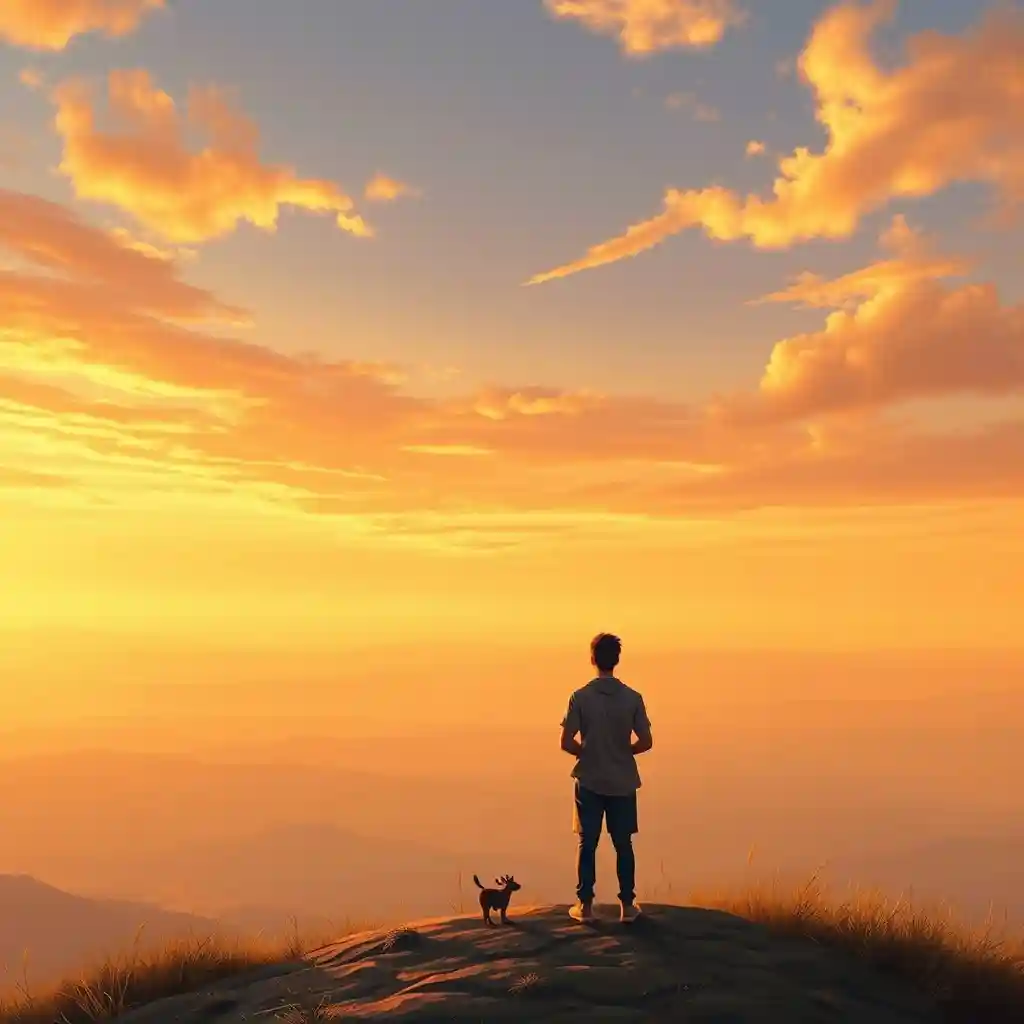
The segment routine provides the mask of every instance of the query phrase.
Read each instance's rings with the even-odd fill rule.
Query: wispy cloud
[[[406,445],[402,447],[402,451],[417,453],[427,455],[451,457],[476,457],[494,455],[493,450],[472,445],[456,444],[449,445]]]
[[[198,243],[229,234],[244,220],[266,231],[275,229],[281,208],[288,205],[315,213],[332,213],[339,229],[357,236],[371,236],[372,230],[355,211],[354,201],[334,181],[301,178],[291,166],[263,163],[258,152],[259,134],[256,124],[237,110],[226,93],[215,87],[193,88],[188,96],[187,117],[182,118],[172,97],[155,86],[145,70],[114,70],[108,77],[108,93],[111,127],[108,131],[98,124],[91,88],[81,80],[66,81],[54,89],[55,127],[64,144],[60,171],[69,178],[79,198],[105,203],[125,211],[150,230],[174,242]],[[186,127],[204,132],[210,141],[202,150],[190,151],[186,139]]]
[[[35,90],[41,87],[44,81],[43,73],[35,67],[26,67],[20,71],[18,76],[19,82],[27,88]]]
[[[997,7],[961,37],[928,31],[909,40],[905,64],[888,71],[876,62],[869,47],[872,33],[891,16],[896,4],[888,0],[867,3],[843,3],[827,12],[815,26],[799,61],[800,76],[815,95],[817,117],[829,136],[822,153],[800,148],[781,160],[770,198],[743,196],[721,185],[697,190],[668,189],[661,213],[594,247],[578,260],[535,275],[529,283],[543,283],[634,256],[691,227],[701,227],[709,237],[729,241],[745,238],[761,249],[783,248],[808,239],[850,237],[865,216],[899,198],[930,196],[956,181],[990,184],[1005,201],[1024,199],[1024,121],[1021,117],[1020,67],[1024,66],[1024,11]]]
[[[554,18],[577,20],[592,32],[616,37],[623,52],[629,56],[642,57],[657,51],[680,48],[707,48],[719,43],[729,28],[742,23],[744,15],[735,0],[544,0],[547,9]]]
[[[415,197],[420,195],[420,189],[382,173],[378,173],[368,181],[364,189],[364,197],[367,201],[384,203],[391,202],[404,197]]]
[[[44,51],[63,50],[78,35],[95,32],[111,37],[125,36],[136,30],[144,16],[149,12],[165,7],[165,0],[4,0],[0,5],[0,39],[25,48]]]

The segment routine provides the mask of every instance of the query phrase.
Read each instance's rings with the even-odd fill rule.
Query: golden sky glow
[[[348,79],[324,87],[331,100],[289,88],[302,63],[284,40],[260,70],[273,88],[233,86],[234,56],[212,63],[219,16],[156,0],[0,0],[1,72],[35,141],[0,176],[0,554],[7,571],[0,607],[8,623],[205,635],[253,624],[284,637],[346,621],[367,636],[497,634],[513,622],[539,641],[614,626],[656,644],[743,644],[1008,643],[1015,637],[1024,489],[1024,305],[1011,271],[1021,252],[1017,207],[1024,194],[1024,14],[1012,4],[977,13],[965,27],[912,26],[884,61],[874,43],[900,11],[894,2],[825,4],[803,34],[784,128],[793,145],[778,145],[777,117],[737,115],[737,97],[682,80],[642,117],[655,150],[668,132],[720,132],[732,157],[717,185],[669,188],[662,212],[521,286],[520,268],[604,228],[599,182],[535,180],[552,152],[608,143],[573,111],[579,141],[540,130],[478,63],[497,145],[514,132],[520,165],[460,142],[450,94],[423,105],[401,139],[385,127],[415,101],[431,65],[395,64],[395,96],[362,99]],[[697,59],[710,66],[764,28],[751,11],[723,0],[538,0],[528,30],[598,66],[609,88],[631,103],[625,75]],[[644,261],[635,257],[694,226],[704,232],[671,270],[672,293],[646,292]],[[502,359],[543,366],[553,346],[583,344],[602,330],[601,302],[622,318],[558,375],[508,375]],[[156,54],[167,32],[204,42],[182,73]],[[618,383],[611,360],[644,362],[659,379],[658,393]],[[719,318],[742,346],[742,372],[702,334]],[[624,169],[614,210],[625,210],[665,168],[631,178]],[[705,253],[722,264],[729,297],[694,284]],[[990,219],[962,223],[959,187],[981,189]],[[689,364],[728,382],[696,397],[684,388]],[[330,345],[308,344],[300,325],[314,318]],[[674,334],[654,337],[646,311],[653,308]],[[777,55],[764,46],[764,75],[776,78]],[[671,118],[682,104],[717,116]],[[767,161],[781,151],[774,183],[763,179]],[[466,30],[488,39],[485,15]],[[455,347],[479,357],[468,373]],[[399,312],[410,336],[392,339]],[[600,120],[600,96],[581,107]]]

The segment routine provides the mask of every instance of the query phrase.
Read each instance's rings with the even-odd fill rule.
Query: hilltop
[[[422,920],[398,928],[335,932],[327,944],[240,942],[209,937],[110,960],[85,977],[72,978],[48,993],[29,993],[16,1004],[0,1005],[0,1024],[91,1024],[116,1017],[124,1024],[241,1024],[255,1019],[300,1024],[336,1019],[404,1021],[649,1021],[784,1022],[794,1024],[1004,1024],[1024,1020],[1024,944],[990,934],[964,931],[942,913],[925,914],[902,900],[894,904],[866,892],[832,903],[814,879],[791,893],[757,888],[733,895],[693,894],[691,906],[647,904],[647,916],[627,927],[619,923],[612,907],[599,908],[599,920],[585,927],[569,920],[565,906],[513,907],[510,927],[487,927],[475,914]]]
[[[800,940],[779,938],[762,926],[719,910],[657,905],[646,918],[627,928],[606,917],[585,928],[567,919],[565,907],[520,908],[511,927],[486,927],[475,915],[426,920],[397,930],[360,932],[310,952],[302,960],[274,965],[143,1006],[121,1017],[124,1024],[166,1024],[215,1020],[229,1024],[264,1018],[304,1022],[331,1018],[392,1021],[647,1021],[685,1013],[688,1021],[842,1021],[850,1024],[921,1024],[934,1019],[927,998],[847,955]]]

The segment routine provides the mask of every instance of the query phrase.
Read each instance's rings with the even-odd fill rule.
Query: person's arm
[[[561,722],[562,730],[560,745],[561,750],[578,758],[582,752],[582,744],[574,738],[581,732],[581,721],[578,704],[574,695],[570,698],[566,714]]]
[[[639,755],[647,752],[651,750],[653,746],[653,738],[651,732],[647,732],[639,735],[637,740],[631,745],[631,751],[633,755]]]
[[[638,738],[631,746],[631,751],[634,756],[650,751],[653,746],[653,739],[650,722],[642,696],[638,702],[634,716],[633,731]]]
[[[569,754],[578,758],[582,752],[582,745],[575,737],[576,734],[568,728],[563,726],[560,744],[561,750]]]

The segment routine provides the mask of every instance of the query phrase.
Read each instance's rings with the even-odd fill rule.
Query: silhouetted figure
[[[638,832],[637,789],[642,785],[634,757],[653,748],[650,722],[642,695],[619,680],[614,673],[621,654],[621,641],[616,635],[600,633],[591,641],[591,662],[599,675],[571,695],[562,725],[561,749],[578,758],[571,774],[575,781],[574,830],[579,838],[577,869],[577,902],[569,911],[571,917],[581,922],[591,918],[596,878],[596,850],[604,820],[616,852],[621,921],[633,921],[641,911],[635,900],[635,860],[631,837]]]

